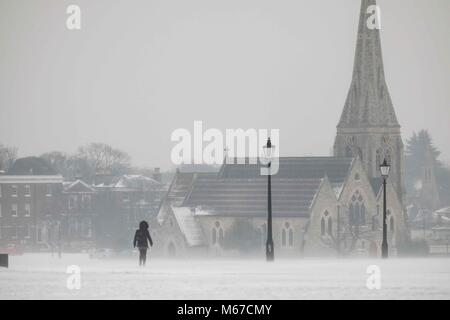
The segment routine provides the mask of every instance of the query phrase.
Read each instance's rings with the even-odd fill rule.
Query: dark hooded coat
[[[134,247],[143,248],[148,248],[148,244],[149,242],[151,246],[153,246],[153,242],[151,238],[148,230],[149,226],[147,222],[145,221],[141,221],[143,222],[140,222],[139,228],[140,229],[136,230],[133,243]]]

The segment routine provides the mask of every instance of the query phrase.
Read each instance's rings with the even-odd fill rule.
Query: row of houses
[[[18,159],[8,171],[0,175],[0,246],[16,245],[30,249],[54,249],[64,246],[64,250],[79,250],[97,246],[119,248],[129,245],[129,234],[142,219],[150,219],[157,211],[165,190],[161,180],[161,175],[157,169],[152,177],[137,175],[128,175],[117,177],[102,175],[91,186],[80,178],[67,183],[44,159],[34,157]]]

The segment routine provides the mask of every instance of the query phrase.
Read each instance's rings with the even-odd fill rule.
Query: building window
[[[30,217],[31,215],[31,207],[29,203],[26,203],[24,206],[24,211],[25,217]]]
[[[216,228],[213,228],[212,231],[212,243],[214,246],[217,242],[217,233]]]
[[[219,230],[219,244],[222,245],[223,245],[224,235],[223,229],[221,227]]]
[[[394,233],[395,225],[394,218],[392,214],[390,209],[388,209],[386,213],[387,213],[387,220],[386,224],[389,225],[389,231],[392,233]]]
[[[11,228],[12,236],[11,234],[12,239],[17,239],[18,237],[18,227],[16,226],[12,226]]]
[[[325,219],[326,218],[322,217],[321,222],[321,236],[323,237],[325,236],[326,228],[325,223],[326,225],[325,220]]]
[[[18,215],[18,205],[16,204],[12,204],[11,207],[11,216],[13,217],[17,217]]]
[[[293,239],[293,231],[291,227],[289,222],[285,222],[282,232],[282,247],[292,247],[293,245],[294,240]]]
[[[390,229],[391,233],[394,233],[395,229],[394,217],[392,216],[391,215],[390,222]]]
[[[221,245],[223,244],[224,236],[223,228],[221,227],[220,222],[216,221],[214,226],[212,230],[212,245],[217,245],[217,244]]]
[[[90,219],[83,219],[81,226],[81,232],[83,236],[83,237],[90,238],[92,234],[91,222]]]
[[[324,237],[327,235],[331,236],[332,234],[332,220],[330,215],[328,211],[325,211],[321,219],[321,236]]]
[[[48,197],[52,196],[52,186],[49,184],[47,184],[47,187],[46,196],[48,196]]]
[[[30,197],[31,195],[31,190],[30,185],[25,185],[25,195],[26,197]]]
[[[74,195],[70,195],[68,201],[68,208],[71,209],[75,208],[76,200],[77,197]]]
[[[89,195],[82,195],[82,205],[83,209],[90,209],[91,207],[91,196]],[[142,201],[141,202],[142,204]]]
[[[392,152],[391,148],[387,148],[385,152],[385,158],[387,162],[391,167],[391,170],[393,166],[392,159]]]
[[[0,197],[2,197],[2,186],[0,183]]]
[[[17,197],[18,195],[18,189],[17,185],[13,185],[12,188],[12,197]]]
[[[0,202],[0,217],[2,217],[2,206]]]
[[[359,191],[356,191],[352,197],[351,200],[349,207],[350,225],[355,226],[365,226],[366,224],[366,209],[363,198]]]
[[[26,223],[24,233],[24,237],[28,239],[30,238],[30,226],[31,225],[27,224]]]
[[[383,153],[382,149],[378,149],[376,152],[376,172],[378,172],[381,164],[382,164],[382,163],[384,159],[382,159],[383,155]]]

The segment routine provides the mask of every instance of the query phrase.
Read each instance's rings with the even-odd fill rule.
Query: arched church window
[[[346,146],[345,153],[345,157],[350,158],[354,157],[353,156],[352,146],[351,148],[351,146]]]
[[[322,217],[321,222],[321,236],[325,236],[325,229],[326,231],[325,224],[325,219],[326,218]]]
[[[292,247],[293,245],[293,231],[291,227],[289,222],[285,222],[282,232],[282,246],[284,247],[288,247],[286,246]]]
[[[362,149],[358,147],[356,147],[355,150],[356,154],[354,155],[357,156],[355,155],[359,156],[360,160],[363,161],[363,156]]]
[[[212,231],[212,243],[214,246],[217,242],[217,233],[216,228],[213,228]]]
[[[355,226],[361,226],[366,225],[366,208],[364,203],[364,199],[358,190],[353,195],[350,202],[349,209],[349,215],[350,225]]]
[[[376,152],[376,169],[378,173],[380,166],[382,163],[384,159],[383,158],[383,153],[382,149],[378,149]]]
[[[385,152],[385,158],[387,162],[391,167],[391,169],[393,165],[392,158],[392,152],[391,148],[387,148]]]
[[[223,244],[224,236],[224,232],[222,227],[221,226],[219,221],[216,221],[215,224],[212,229],[212,244],[214,245],[218,244],[221,245]]]
[[[224,233],[222,228],[220,228],[219,231],[219,244],[222,245],[223,245],[224,237]]]
[[[363,202],[360,207],[360,224],[362,225],[366,225],[366,223],[365,206]]]

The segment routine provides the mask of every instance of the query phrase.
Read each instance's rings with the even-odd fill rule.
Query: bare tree
[[[76,156],[79,162],[86,162],[82,165],[89,167],[91,174],[100,173],[106,173],[114,175],[118,175],[126,173],[130,168],[131,158],[126,152],[116,149],[104,143],[91,143],[86,146],[80,147]]]
[[[2,171],[6,171],[13,165],[17,158],[18,150],[18,148],[14,147],[2,146],[4,145],[0,144],[0,170]]]

